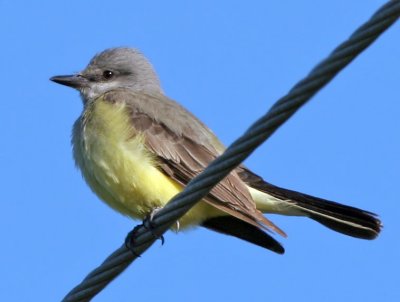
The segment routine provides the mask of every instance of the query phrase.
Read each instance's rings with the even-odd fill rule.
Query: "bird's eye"
[[[103,73],[103,75],[104,79],[108,80],[112,78],[114,75],[114,73],[113,72],[109,70],[105,70]]]

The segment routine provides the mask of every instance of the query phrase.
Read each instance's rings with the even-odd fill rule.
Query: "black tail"
[[[275,252],[279,254],[284,254],[284,249],[279,242],[278,242],[268,234],[263,231],[255,226],[241,220],[232,216],[222,216],[209,219],[203,222],[202,226],[207,228],[224,234],[233,236],[257,245]]]
[[[242,179],[250,186],[256,189],[292,204],[298,209],[302,211],[305,215],[333,230],[351,236],[364,239],[375,239],[381,230],[382,225],[376,214],[353,207],[344,205],[331,201],[304,194],[294,191],[281,188],[265,182],[261,177],[244,168],[240,167],[239,174]]]

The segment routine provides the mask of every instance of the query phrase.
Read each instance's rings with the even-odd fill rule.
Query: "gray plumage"
[[[126,48],[112,48],[97,55],[92,59],[85,70],[78,74],[89,81],[87,83],[88,85],[81,90],[82,100],[93,100],[106,92],[121,88],[126,88],[132,91],[143,91],[148,93],[163,94],[158,77],[149,61],[136,49]],[[104,80],[103,73],[108,70],[114,73],[113,81]]]

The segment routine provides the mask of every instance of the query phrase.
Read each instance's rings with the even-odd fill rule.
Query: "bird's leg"
[[[160,208],[154,208],[144,219],[142,223],[142,224],[136,226],[133,230],[129,232],[125,240],[125,245],[136,257],[140,257],[140,255],[135,252],[134,249],[134,243],[135,239],[134,239],[139,228],[143,226],[145,228],[150,231],[150,232],[153,236],[155,239],[159,239],[161,240],[161,244],[163,245],[165,241],[163,235],[159,235],[154,232],[154,226],[152,222],[153,219],[155,214],[160,210],[161,210],[161,206]]]
[[[155,239],[159,239],[161,240],[161,244],[164,245],[165,240],[163,236],[164,235],[159,235],[154,232],[154,226],[153,221],[152,223],[155,214],[159,212],[162,208],[163,207],[156,207],[151,211],[149,215],[147,215],[143,221],[143,226],[148,230],[149,230]]]

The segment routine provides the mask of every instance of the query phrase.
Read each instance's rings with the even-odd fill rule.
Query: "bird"
[[[79,90],[83,105],[82,113],[74,124],[72,134],[73,155],[76,164],[90,188],[99,198],[115,210],[134,219],[144,219],[163,206],[186,186],[191,179],[203,171],[211,161],[224,152],[225,147],[217,137],[204,123],[178,103],[166,96],[153,66],[138,49],[126,47],[108,48],[95,55],[80,73],[50,77],[50,81]],[[281,243],[273,237],[272,233],[286,237],[286,233],[264,215],[270,213],[291,216],[307,217],[339,233],[362,239],[375,239],[381,231],[382,224],[377,215],[371,212],[273,185],[241,164],[211,190],[209,194],[178,220],[175,229],[183,230],[200,226],[227,235],[233,236],[282,255],[285,250]]]

